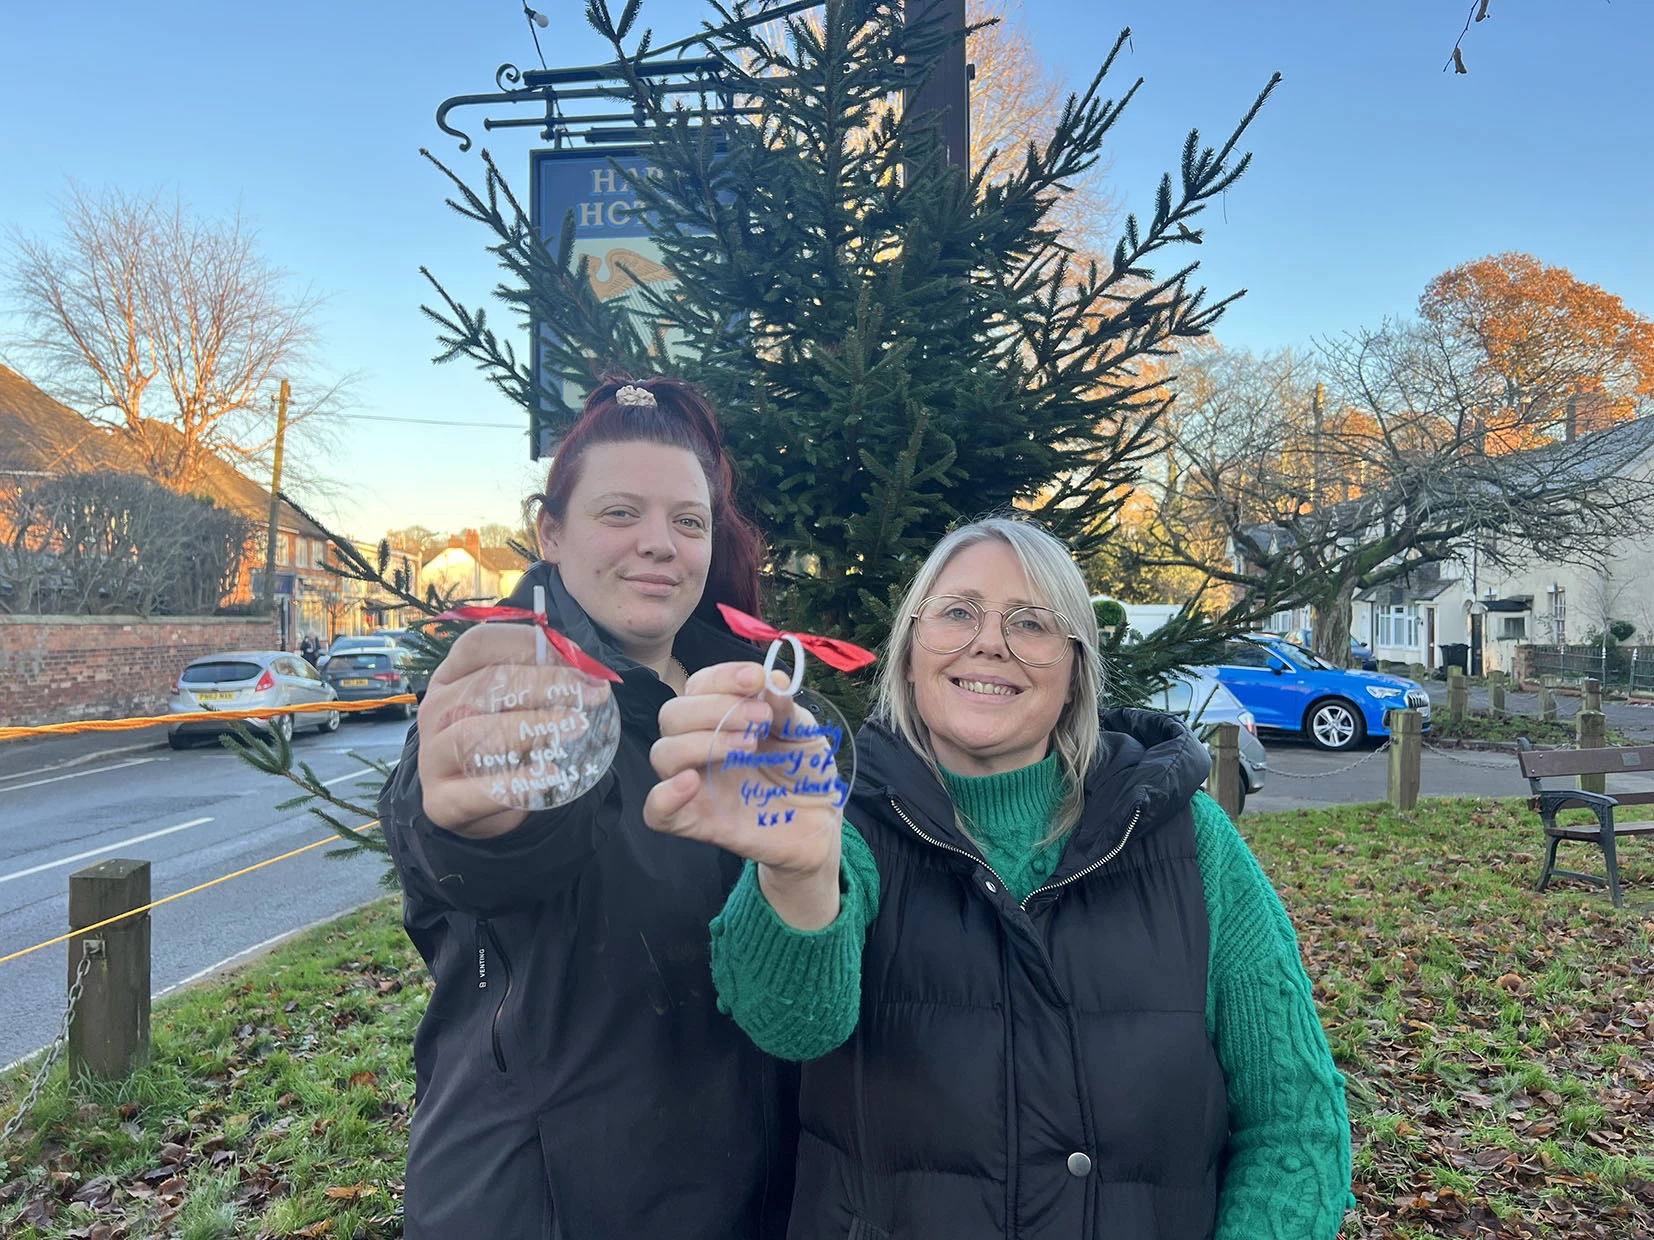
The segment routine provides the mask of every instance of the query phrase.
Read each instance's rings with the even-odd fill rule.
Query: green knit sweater
[[[1226,1078],[1230,1131],[1215,1240],[1318,1240],[1335,1237],[1350,1197],[1350,1139],[1343,1080],[1334,1067],[1286,912],[1234,826],[1214,801],[1200,792],[1193,803],[1197,852],[1211,928],[1206,1026]],[[849,822],[844,823],[841,912],[832,925],[815,933],[796,931],[781,920],[765,901],[750,862],[712,927],[712,971],[722,1010],[732,1015],[759,1047],[784,1059],[805,1060],[822,1056],[848,1039],[859,1017],[862,945],[879,903],[879,875],[870,848]],[[991,777],[964,777],[942,772],[988,863],[1019,902],[1046,880],[1059,863],[1065,841],[1041,843],[1063,791],[1054,755],[1027,768]]]

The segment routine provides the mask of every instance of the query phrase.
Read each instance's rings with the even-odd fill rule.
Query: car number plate
[[[198,692],[193,695],[197,702],[213,702],[233,700],[237,695],[233,692]]]
[[[345,678],[340,681],[341,686],[346,687],[365,687],[371,682],[366,678]]]

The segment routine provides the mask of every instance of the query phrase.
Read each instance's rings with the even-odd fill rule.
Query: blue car
[[[1248,636],[1230,641],[1214,670],[1220,680],[1252,713],[1259,728],[1301,734],[1313,744],[1327,750],[1349,750],[1368,737],[1387,737],[1386,711],[1410,707],[1421,714],[1428,730],[1431,706],[1426,690],[1411,680],[1374,672],[1338,669],[1284,638]]]

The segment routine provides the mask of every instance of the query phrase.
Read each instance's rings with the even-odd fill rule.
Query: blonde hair
[[[1103,684],[1103,671],[1088,589],[1066,546],[1034,521],[991,516],[953,530],[936,545],[910,583],[900,602],[875,682],[875,711],[941,776],[928,728],[919,714],[915,690],[907,676],[915,637],[913,616],[921,602],[933,593],[936,583],[952,557],[967,547],[997,539],[1014,552],[1038,601],[1062,614],[1079,643],[1071,667],[1070,696],[1051,734],[1065,791],[1047,841],[1065,836],[1079,822],[1084,806],[1084,776],[1097,759],[1100,743],[1099,707]],[[960,828],[974,838],[967,824],[959,818]]]

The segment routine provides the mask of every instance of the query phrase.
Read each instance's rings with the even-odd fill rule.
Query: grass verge
[[[1468,740],[1514,744],[1520,737],[1526,737],[1536,745],[1574,747],[1577,743],[1577,731],[1572,721],[1544,721],[1535,716],[1502,716],[1481,712],[1468,712],[1462,721],[1455,722],[1449,718],[1445,709],[1437,709],[1431,721],[1431,738],[1443,740]],[[1613,729],[1608,729],[1606,741],[1609,746],[1631,745],[1638,742]]]
[[[401,1235],[400,1195],[412,1083],[411,1044],[426,996],[424,967],[401,930],[399,902],[391,898],[299,937],[223,982],[192,989],[158,1004],[152,1020],[152,1062],[125,1082],[70,1084],[60,1066],[22,1130],[0,1154],[0,1235],[12,1240],[137,1240],[140,1236],[206,1240],[219,1236],[386,1238]],[[10,1119],[28,1075],[18,1071],[0,1085],[0,1116]]]
[[[1520,801],[1429,800],[1407,815],[1379,805],[1347,806],[1245,818],[1241,826],[1294,917],[1333,1054],[1347,1078],[1355,1140],[1354,1189],[1361,1208],[1342,1234],[1364,1240],[1445,1236],[1627,1238],[1654,1235],[1654,1067],[1648,1031],[1654,1016],[1654,848],[1633,841],[1620,851],[1629,907],[1616,911],[1601,892],[1561,879],[1545,894],[1530,890],[1541,860],[1542,833]],[[1601,855],[1578,843],[1568,862],[1580,869],[1600,868]]]
[[[1345,1225],[1346,1240],[1470,1236],[1579,1239],[1654,1236],[1654,949],[1654,846],[1632,841],[1621,854],[1629,908],[1616,912],[1602,893],[1566,883],[1533,893],[1541,842],[1535,819],[1517,801],[1428,801],[1408,815],[1379,806],[1346,806],[1246,817],[1241,825],[1297,923],[1329,1040],[1349,1084],[1359,1210]],[[60,1070],[18,1139],[0,1155],[0,1235],[18,1240],[102,1240],[399,1236],[412,1038],[426,995],[423,967],[402,935],[394,901],[385,901],[286,945],[228,981],[192,990],[157,1007],[152,1064],[125,1083],[71,1087]],[[25,1078],[0,1082],[0,1116],[10,1117]],[[1595,856],[1579,845],[1573,863],[1591,869]]]

